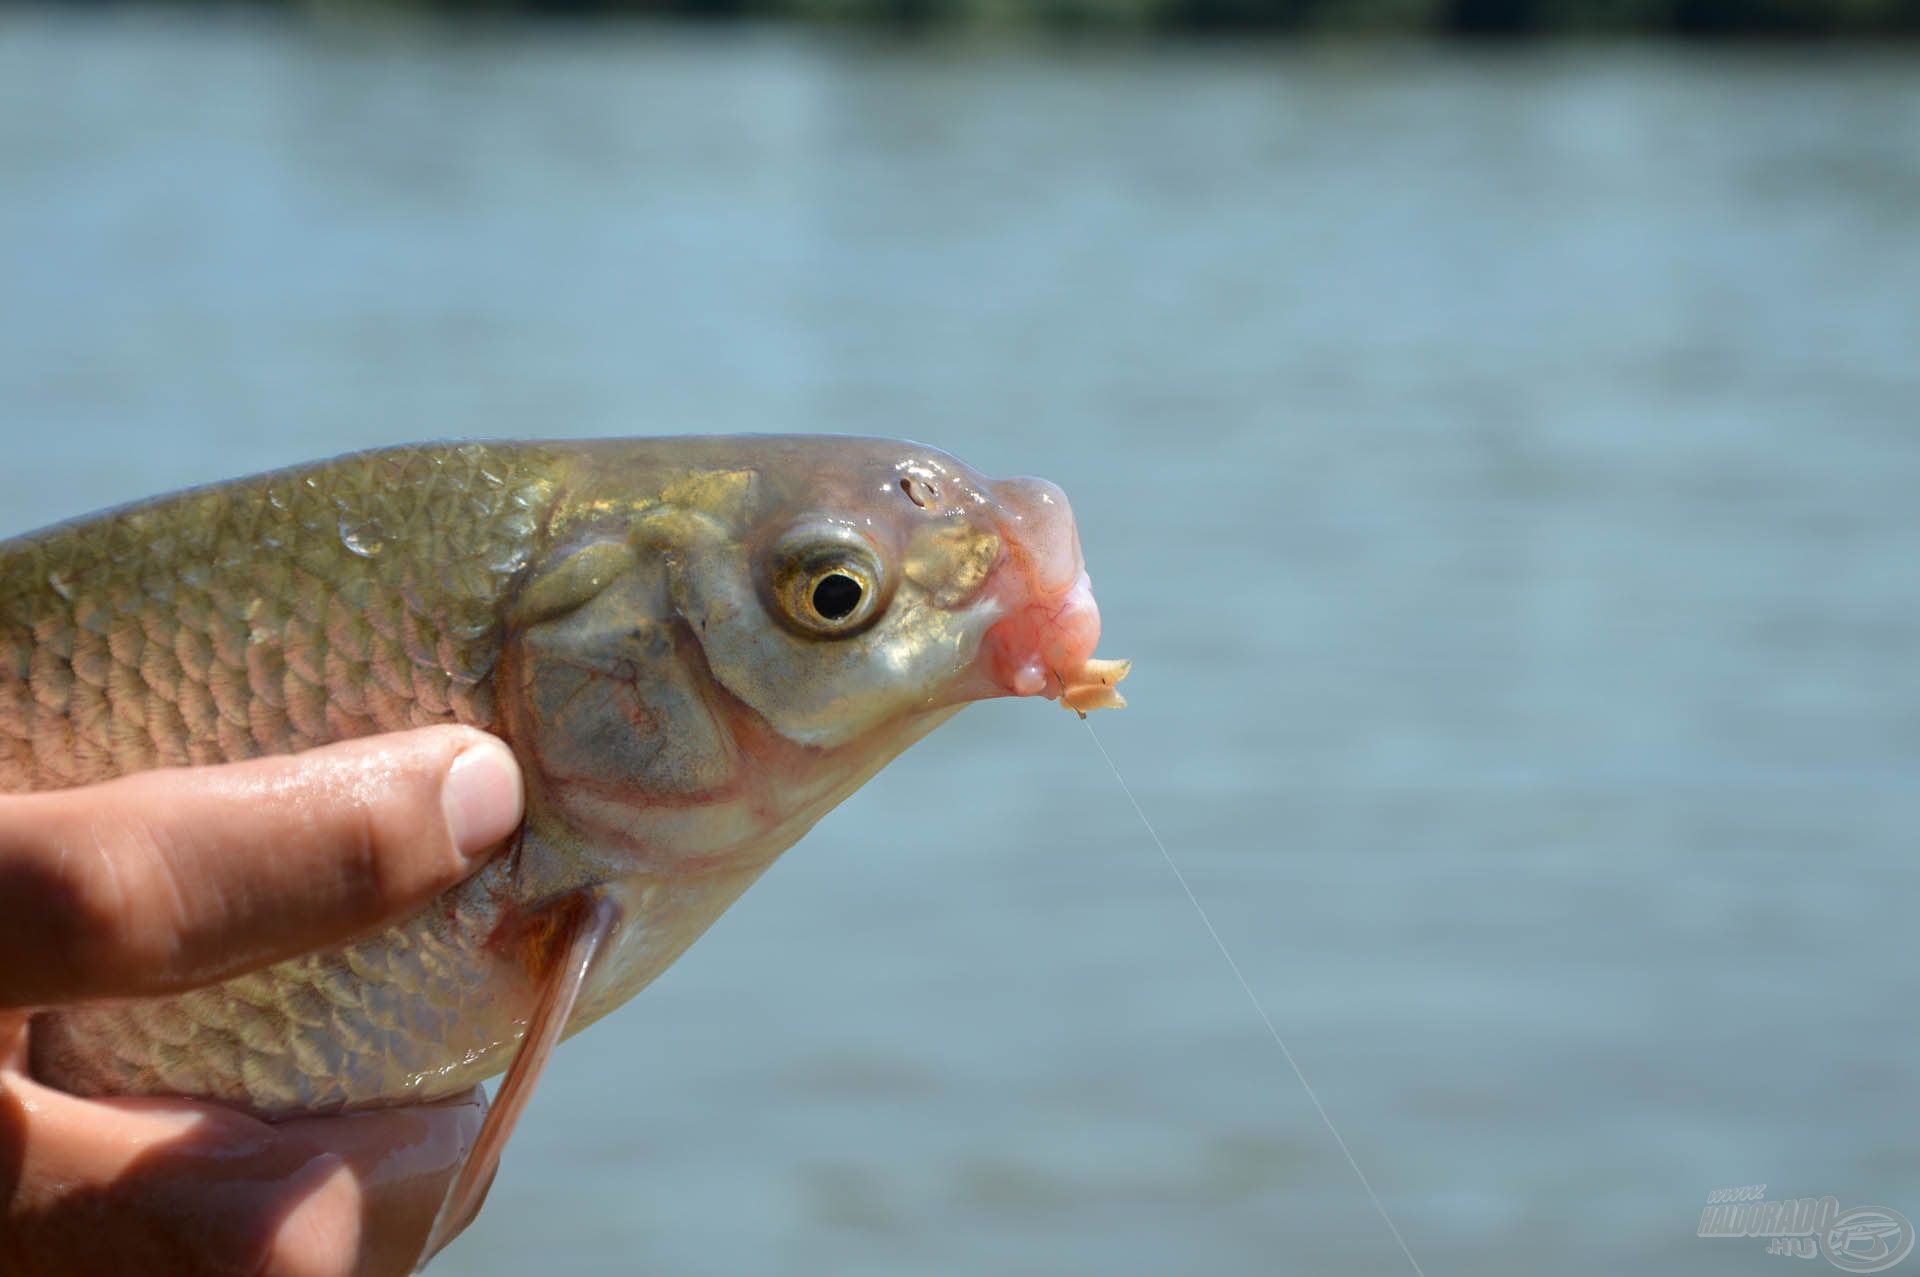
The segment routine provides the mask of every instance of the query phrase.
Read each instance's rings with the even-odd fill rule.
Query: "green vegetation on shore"
[[[1643,35],[1707,38],[1722,37],[1829,38],[1920,35],[1920,0],[291,0],[307,8],[384,8],[425,10],[443,15],[519,13],[591,16],[648,16],[708,20],[744,18],[789,19],[905,29],[995,28],[1135,32],[1228,31],[1420,36]]]

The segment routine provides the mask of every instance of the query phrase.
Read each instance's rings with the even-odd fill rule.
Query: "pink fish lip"
[[[1095,650],[1100,634],[1100,619],[1068,501],[1060,488],[1043,480],[1021,478],[996,481],[991,486],[1005,555],[988,587],[1002,613],[984,635],[976,667],[979,677],[978,694],[1059,698],[1068,684],[1075,682]]]
[[[999,507],[999,526],[1017,568],[1037,594],[1056,595],[1069,591],[1084,574],[1084,563],[1076,526],[1065,493],[1057,486],[1042,479],[1016,478],[994,482],[992,492]]]
[[[996,690],[990,694],[1059,698],[1067,684],[1074,682],[1091,658],[1100,638],[1100,616],[1087,573],[1081,568],[1067,587],[1057,592],[1036,591],[1010,610],[989,629],[982,643],[981,661]]]

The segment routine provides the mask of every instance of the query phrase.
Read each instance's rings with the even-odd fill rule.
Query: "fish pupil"
[[[836,572],[824,575],[815,583],[812,593],[812,603],[815,610],[821,617],[831,621],[844,620],[857,609],[862,599],[863,588],[857,580],[845,574]]]

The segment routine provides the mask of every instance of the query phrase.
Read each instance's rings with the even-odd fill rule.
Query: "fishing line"
[[[1424,1272],[1392,1218],[1271,1018],[1189,883],[1185,875],[1148,819],[1136,797],[1089,721],[1082,716],[1090,737],[1210,935],[1331,1136],[1415,1273],[1417,1277],[1425,1277]]]

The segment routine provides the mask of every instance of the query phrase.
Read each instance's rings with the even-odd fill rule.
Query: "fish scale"
[[[257,483],[206,488],[0,545],[0,788],[19,791],[77,786],[148,768],[232,761],[438,722],[497,728],[491,676],[499,650],[501,595],[529,561],[554,490],[552,457],[538,449],[470,445],[405,449],[353,457]],[[495,866],[419,916],[336,952],[309,955],[182,995],[44,1014],[35,1028],[36,1059],[77,1092],[177,1091],[269,1110],[320,1110],[365,1102],[397,1102],[431,1088],[446,1059],[486,1053],[484,1035],[461,1039],[462,1012],[485,1000],[491,963],[479,949],[500,918],[503,871]]]
[[[168,1093],[228,1101],[269,1115],[376,1106],[451,1095],[521,1059],[506,1089],[522,1098],[554,1044],[642,990],[824,813],[968,702],[998,695],[1048,695],[1077,710],[1116,705],[1125,663],[1092,659],[1100,623],[1064,493],[1039,479],[990,480],[923,444],[820,436],[746,436],[411,447],[357,456],[164,498],[0,545],[0,789],[50,789],[168,764],[217,763],[431,723],[467,723],[508,737],[523,765],[527,815],[510,856],[498,857],[414,916],[374,936],[172,997],[41,1011],[29,1037],[32,1068],[43,1080],[84,1094]],[[475,1165],[483,1178],[518,1106],[506,1103]]]

